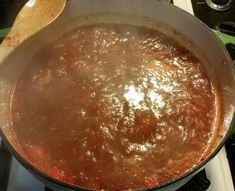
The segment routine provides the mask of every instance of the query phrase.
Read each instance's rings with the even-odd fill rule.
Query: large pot
[[[156,28],[162,32],[167,33],[196,54],[204,63],[210,77],[215,85],[224,98],[224,112],[218,113],[218,117],[223,119],[218,130],[216,139],[206,157],[202,162],[186,173],[167,183],[156,186],[145,190],[175,190],[184,184],[212,158],[213,158],[223,145],[231,131],[234,119],[235,101],[235,76],[231,59],[224,47],[211,31],[202,23],[197,19],[189,14],[169,4],[161,2],[157,0],[87,0],[70,0],[67,4],[63,12],[56,21],[31,37],[25,41],[10,54],[0,65],[0,102],[1,106],[0,111],[0,118],[1,134],[3,139],[18,161],[47,185],[65,190],[87,190],[87,189],[65,183],[47,175],[28,162],[20,153],[17,141],[11,127],[10,117],[9,116],[11,96],[18,78],[31,58],[44,46],[53,39],[78,26],[93,23],[103,22],[107,23],[120,22],[135,24]]]

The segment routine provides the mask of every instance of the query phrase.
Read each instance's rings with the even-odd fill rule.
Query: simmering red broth
[[[215,131],[214,122],[216,109],[215,104],[215,94],[206,70],[201,62],[195,55],[171,38],[153,29],[145,27],[123,24],[95,24],[76,28],[50,43],[33,58],[19,78],[13,95],[11,112],[13,128],[23,152],[24,157],[42,171],[62,181],[76,185],[95,189],[114,190],[122,190],[144,188],[167,182],[183,174],[199,163],[203,155],[207,150]]]

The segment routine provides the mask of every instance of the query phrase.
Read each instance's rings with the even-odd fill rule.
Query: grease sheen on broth
[[[210,142],[214,131],[215,105],[215,97],[212,86],[206,71],[199,59],[172,39],[153,29],[138,26],[123,24],[96,24],[77,28],[55,40],[37,54],[32,60],[20,77],[16,85],[12,100],[12,116],[13,128],[24,155],[31,163],[44,172],[61,180],[73,184],[96,189],[115,190],[137,189],[156,185],[167,182],[185,173],[200,161]]]

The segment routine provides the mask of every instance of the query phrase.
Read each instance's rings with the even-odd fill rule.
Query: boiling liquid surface
[[[16,85],[12,100],[12,119],[14,131],[26,158],[34,165],[46,173],[60,180],[77,185],[96,189],[115,190],[122,190],[149,187],[171,180],[184,173],[200,161],[211,139],[214,130],[213,123],[215,115],[215,96],[206,71],[201,62],[195,56],[172,39],[153,29],[138,26],[122,24],[98,24],[87,26],[82,26],[71,31],[54,41],[35,56],[22,74]]]

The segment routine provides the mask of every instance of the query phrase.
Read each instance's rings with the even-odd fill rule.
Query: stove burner
[[[210,27],[214,29],[216,29],[220,26],[221,22],[225,22],[235,23],[235,0],[231,1],[230,5],[230,9],[226,11],[222,12],[223,11],[216,11],[212,9],[206,4],[205,0],[191,0],[192,5],[194,13],[195,16],[205,23]],[[222,2],[224,1],[220,0],[220,2]],[[218,3],[219,0],[217,0]]]
[[[215,0],[206,0],[207,5],[211,8],[217,11],[225,11],[229,9],[230,7],[230,3],[231,5],[232,0],[226,0],[228,1],[224,0],[223,1],[219,0],[221,1]]]

